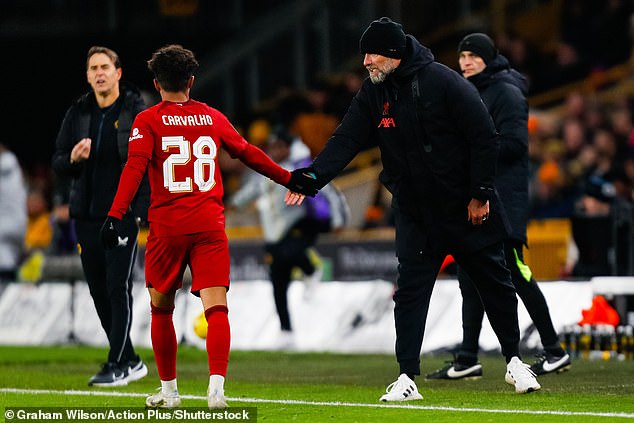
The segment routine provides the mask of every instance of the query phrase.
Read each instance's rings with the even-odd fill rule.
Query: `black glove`
[[[291,177],[288,183],[285,185],[290,191],[313,197],[318,193],[318,184],[314,172],[312,168],[300,168],[291,172]]]
[[[122,220],[109,216],[108,216],[102,226],[100,233],[101,242],[105,249],[109,250],[110,249],[121,246],[127,246],[128,237],[122,238],[120,237],[119,226]]]

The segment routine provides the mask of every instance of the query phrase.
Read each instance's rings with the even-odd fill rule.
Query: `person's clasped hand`
[[[117,247],[123,246],[127,246],[128,238],[129,237],[121,238],[119,230],[119,225],[121,222],[121,220],[110,216],[108,216],[104,222],[101,229],[100,234],[101,241],[104,248],[108,250]]]
[[[315,197],[318,191],[317,181],[311,168],[300,168],[291,172],[291,177],[289,181],[285,186],[292,192],[301,194],[306,196]]]

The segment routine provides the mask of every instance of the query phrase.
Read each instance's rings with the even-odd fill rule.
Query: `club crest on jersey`
[[[131,136],[129,138],[129,142],[131,142],[133,140],[143,138],[143,135],[139,133],[139,129],[137,128],[133,128]]]
[[[383,110],[382,115],[385,116],[389,115],[389,110],[390,106],[389,102],[385,102],[383,105]]]
[[[378,126],[378,128],[383,128],[396,127],[396,126],[394,119],[395,118],[389,117],[390,111],[389,113],[390,106],[389,102],[385,102],[383,105],[382,117],[380,122]]]

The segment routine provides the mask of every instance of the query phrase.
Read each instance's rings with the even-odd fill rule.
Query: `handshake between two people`
[[[318,191],[318,184],[314,170],[310,167],[305,168],[300,168],[291,172],[291,177],[289,182],[284,186],[289,189],[285,196],[285,203],[288,205],[301,205],[306,196],[315,197]]]
[[[285,186],[289,190],[285,196],[285,203],[288,205],[301,205],[306,196],[315,197],[318,191],[318,183],[313,169],[309,167],[307,168],[300,168],[291,172],[291,177],[289,181]],[[101,242],[105,249],[108,250],[118,247],[127,247],[128,237],[122,237],[120,229],[121,220],[109,215],[104,222],[100,231],[100,236]]]

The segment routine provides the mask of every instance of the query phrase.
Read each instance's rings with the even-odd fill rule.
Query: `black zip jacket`
[[[523,243],[527,242],[526,232],[529,215],[528,178],[528,131],[527,127],[528,113],[528,104],[526,98],[528,87],[526,79],[518,72],[510,67],[508,60],[503,56],[498,54],[487,66],[482,72],[467,79],[477,88],[494,122],[500,137],[500,151],[498,161],[498,169],[496,179],[496,187],[506,211],[512,228],[511,238]]]
[[[91,219],[98,220],[105,219],[114,198],[122,170],[127,160],[129,135],[135,116],[146,107],[138,90],[129,84],[121,83],[119,99],[104,113],[103,122],[101,116],[103,112],[98,106],[92,90],[79,98],[67,111],[56,139],[56,148],[52,161],[53,168],[60,180],[58,194],[61,198],[68,196],[71,217],[78,219]],[[132,215],[146,222],[149,203],[149,183],[146,175],[131,206]],[[72,148],[83,138],[92,138],[90,157],[86,160],[78,163],[70,164],[70,155]],[[100,133],[104,135],[103,139],[94,139]],[[70,192],[59,192],[65,189]]]
[[[494,182],[498,152],[498,140],[494,125],[488,112],[474,86],[452,69],[436,62],[430,50],[408,34],[406,54],[399,66],[383,83],[375,85],[368,78],[353,100],[341,124],[312,164],[320,184],[325,184],[337,175],[361,150],[376,146],[380,148],[383,167],[380,177],[381,181],[393,195],[393,207],[421,222],[428,237],[427,245],[440,252],[468,252],[475,251],[502,240],[508,235],[508,222],[494,187]],[[491,214],[484,225],[474,226],[468,221],[467,206],[472,198],[490,200]],[[418,96],[414,95],[413,81],[416,81]]]

